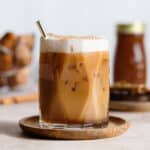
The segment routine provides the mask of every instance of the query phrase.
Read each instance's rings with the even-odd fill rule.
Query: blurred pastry
[[[0,40],[0,72],[3,72],[10,71],[11,68],[12,70],[14,63],[14,58],[12,50],[13,50],[16,44],[17,38],[18,37],[14,34],[9,32],[5,34]]]
[[[4,72],[9,71],[13,68],[13,56],[11,52],[9,52],[6,48],[6,50],[2,47],[0,45],[0,72]]]
[[[20,46],[21,44],[24,48],[25,46],[30,50],[34,49],[33,48],[34,42],[34,35],[30,34],[26,34],[19,36],[19,40],[18,41]]]
[[[29,69],[28,65],[30,65],[32,61],[32,51],[34,43],[34,36],[31,34],[16,35],[13,33],[7,32],[0,40],[0,76],[0,86],[6,85],[6,83],[9,87],[13,88],[17,86],[25,83],[28,81]],[[3,78],[1,74],[5,74],[4,75]]]
[[[26,67],[24,68],[23,68],[16,70],[16,72],[12,75],[8,77],[8,84],[10,88],[13,88],[20,85],[24,84],[28,81],[29,75],[29,69],[30,68]]]
[[[31,50],[26,47],[27,46],[22,45],[18,45],[15,50],[15,54],[16,64],[18,66],[25,66],[30,64],[32,59],[32,54]]]
[[[34,36],[32,35],[22,35],[20,36],[19,36],[15,49],[15,55],[16,65],[20,67],[25,66],[30,64],[32,59],[32,51],[34,40]]]
[[[0,76],[0,87],[2,87],[6,85],[7,85],[7,77],[3,76]]]
[[[14,34],[10,32],[7,33],[2,37],[0,41],[0,45],[1,45],[6,48],[12,50],[13,50],[16,44],[17,38],[18,37]]]

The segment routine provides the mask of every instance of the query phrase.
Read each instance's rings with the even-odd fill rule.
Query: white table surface
[[[131,124],[131,125],[128,131],[122,135],[117,137],[112,138],[95,140],[75,141],[53,140],[49,140],[30,138],[23,135],[18,125],[18,120],[24,117],[32,115],[38,114],[38,106],[36,102],[32,103],[29,103],[17,104],[5,106],[0,105],[0,150],[81,150],[111,150],[150,150],[150,113],[135,113],[111,112],[111,114],[118,116],[123,117],[129,120]]]

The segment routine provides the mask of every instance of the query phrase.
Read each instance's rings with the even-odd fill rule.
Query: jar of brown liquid
[[[134,23],[132,24],[119,24],[117,27],[117,40],[115,56],[114,69],[114,82],[121,83],[121,82],[126,83],[140,85],[145,85],[146,83],[146,60],[144,42],[144,25],[141,23]]]

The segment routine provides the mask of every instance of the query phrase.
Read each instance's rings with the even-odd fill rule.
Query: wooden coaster
[[[110,109],[114,110],[125,111],[129,111],[144,112],[150,112],[150,101],[136,101],[132,100],[134,101],[116,100],[117,101],[113,100],[110,100]]]
[[[37,116],[31,116],[33,117],[28,117],[23,119],[19,121],[19,124],[23,131],[29,135],[30,135],[43,138],[60,139],[80,140],[93,139],[99,139],[112,137],[117,136],[122,134],[128,129],[129,125],[129,123],[125,120],[121,118],[111,116],[109,119],[109,122],[107,127],[105,128],[84,128],[66,129],[50,129],[40,128],[39,123],[39,117]]]

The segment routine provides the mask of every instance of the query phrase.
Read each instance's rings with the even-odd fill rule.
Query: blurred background
[[[42,23],[45,27],[48,32],[52,32],[60,34],[74,34],[79,35],[86,34],[103,35],[107,37],[109,41],[111,59],[110,63],[111,67],[111,83],[112,81],[112,72],[113,58],[116,39],[116,29],[115,27],[117,23],[123,23],[135,21],[143,21],[146,25],[145,39],[147,58],[147,64],[150,64],[150,53],[149,48],[150,50],[150,20],[149,16],[150,12],[150,0],[112,0],[114,1],[106,0],[29,0],[0,0],[1,3],[0,8],[1,13],[0,14],[0,34],[4,34],[6,31],[10,31],[14,32],[18,34],[28,32],[28,33],[32,32],[36,35],[35,56],[35,68],[37,69],[38,60],[39,38],[40,35],[36,26],[35,23],[36,20],[40,19]],[[148,86],[150,86],[150,65],[148,68]]]

